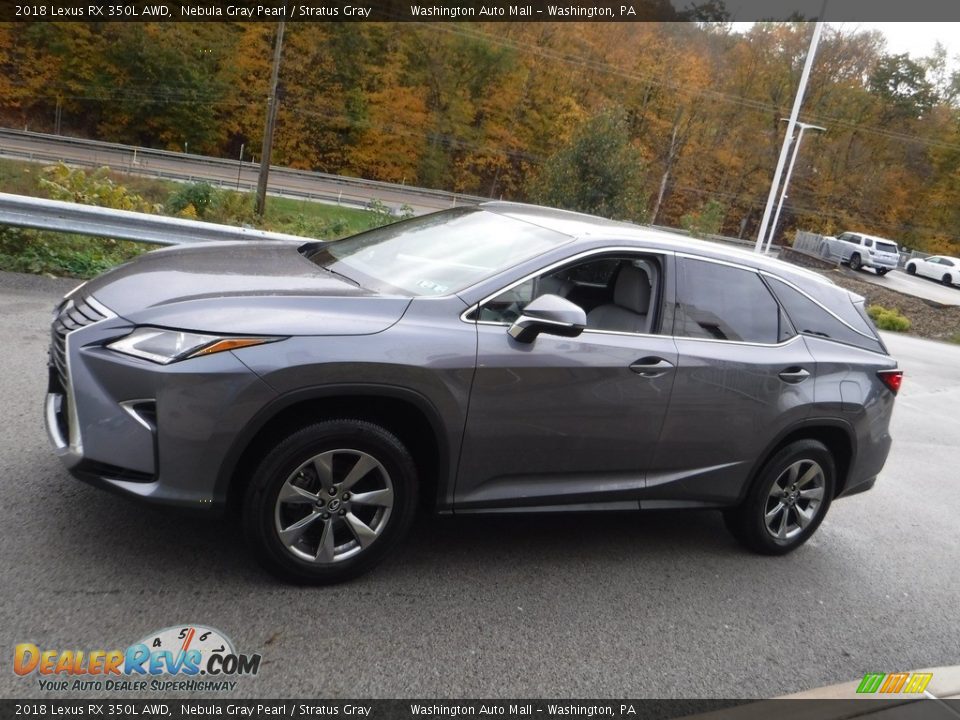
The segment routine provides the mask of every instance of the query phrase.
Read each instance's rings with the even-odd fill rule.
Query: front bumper
[[[104,344],[131,331],[131,323],[110,313],[88,325],[63,330],[55,320],[48,391],[44,407],[44,418],[51,447],[72,475],[86,482],[149,502],[202,510],[215,509],[224,505],[226,488],[215,488],[223,460],[236,437],[252,416],[275,396],[274,391],[229,351],[163,366],[107,350]]]

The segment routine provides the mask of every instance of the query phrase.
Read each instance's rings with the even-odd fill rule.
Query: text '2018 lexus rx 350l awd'
[[[514,204],[492,203],[427,215],[326,244],[232,243],[195,245],[151,252],[78,288],[55,310],[45,422],[56,452],[76,477],[148,502],[214,511],[237,503],[249,543],[265,566],[282,577],[303,582],[333,582],[363,573],[399,544],[420,500],[439,513],[720,508],[733,535],[756,552],[781,555],[798,547],[818,528],[834,498],[870,489],[890,450],[888,425],[901,374],[864,311],[862,299],[803,269],[740,251],[584,215]]]

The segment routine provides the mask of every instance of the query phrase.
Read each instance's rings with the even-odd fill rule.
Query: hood
[[[206,332],[245,334],[314,335],[369,334],[382,331],[399,320],[411,298],[383,295],[357,286],[353,281],[324,270],[299,254],[296,244],[243,242],[194,245],[150,252],[87,283],[81,291],[132,323]]]

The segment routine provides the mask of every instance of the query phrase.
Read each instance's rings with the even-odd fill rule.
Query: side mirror
[[[532,343],[540,332],[563,337],[577,337],[586,328],[586,314],[582,308],[557,295],[545,294],[535,299],[528,304],[521,315],[509,328],[508,332],[517,342]]]

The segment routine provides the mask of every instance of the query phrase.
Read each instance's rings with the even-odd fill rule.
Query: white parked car
[[[908,261],[906,265],[906,271],[910,274],[931,278],[939,281],[946,285],[960,285],[960,259],[946,256],[933,256],[926,258],[915,258]]]

